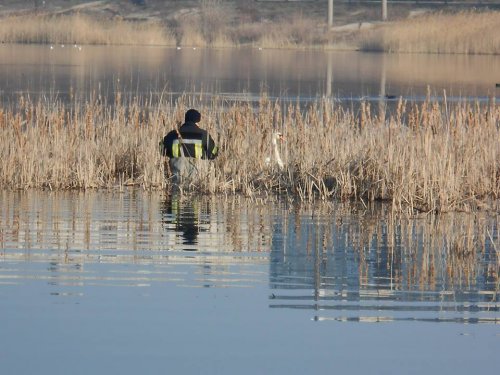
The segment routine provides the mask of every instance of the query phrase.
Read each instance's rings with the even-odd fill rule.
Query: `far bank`
[[[8,5],[0,6],[0,42],[5,43],[25,43],[95,45],[152,45],[165,46],[231,48],[246,46],[258,48],[288,48],[338,50],[342,49],[391,52],[420,53],[500,54],[500,34],[494,31],[500,29],[500,11],[488,7],[472,10],[467,7],[423,7],[417,4],[395,6],[390,4],[388,22],[380,22],[380,6],[338,4],[332,28],[327,25],[325,1],[298,1],[291,5],[281,2],[244,2],[234,1],[203,0],[198,1],[182,1],[183,7],[176,8],[172,5],[160,7],[159,2],[151,1],[141,6],[128,1],[114,2],[105,1],[87,2],[70,6],[65,1],[56,7],[57,1],[50,2],[54,8],[12,7],[12,11],[7,11]],[[289,9],[280,13],[280,5]],[[117,8],[117,3],[122,3],[124,9]],[[304,8],[309,3],[310,10]]]

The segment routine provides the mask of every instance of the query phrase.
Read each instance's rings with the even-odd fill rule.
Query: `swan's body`
[[[278,132],[274,132],[272,136],[272,141],[274,156],[276,163],[279,167],[279,169],[284,168],[284,164],[281,158],[279,150],[278,141],[282,142],[283,138],[282,134]],[[266,166],[267,165],[271,165],[272,158],[270,156],[265,159]]]

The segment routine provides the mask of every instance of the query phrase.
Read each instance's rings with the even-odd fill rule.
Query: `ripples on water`
[[[308,104],[324,97],[334,98],[338,104],[346,107],[357,106],[360,101],[370,102],[375,106],[386,103],[390,109],[400,97],[411,102],[425,101],[429,90],[433,100],[442,101],[445,94],[447,102],[475,100],[485,103],[500,92],[494,87],[500,72],[500,57],[492,56],[363,53],[350,51],[318,51],[235,49],[183,49],[152,47],[135,47],[85,46],[82,51],[74,48],[56,48],[52,51],[49,45],[15,45],[0,45],[0,103],[15,105],[21,95],[29,96],[33,101],[53,102],[59,100],[69,106],[77,99],[83,103],[95,100],[94,95],[106,98],[108,103],[115,103],[116,95],[144,100],[175,99],[185,94],[210,102],[213,98],[258,103],[264,92],[273,101],[279,98],[281,102]]]
[[[266,263],[271,239],[269,224],[255,222],[262,219],[263,211],[249,211],[247,202],[240,206],[235,202],[173,197],[132,191],[126,194],[76,193],[3,193],[0,242],[2,266],[0,270],[3,283],[19,283],[26,279],[43,279],[61,285],[99,285],[148,286],[153,283],[172,282],[179,284],[218,286],[228,283],[233,286],[243,283],[253,283],[255,277],[264,278],[259,272],[253,273],[252,268]],[[230,221],[234,215],[230,212],[234,205],[238,206],[240,224],[231,225]],[[199,276],[194,278],[188,277],[184,266],[196,266]],[[227,270],[232,264],[238,268],[238,273]],[[253,232],[259,229],[258,237],[253,237]],[[28,269],[20,274],[19,267]],[[261,226],[267,227],[267,231],[261,231]]]
[[[220,198],[179,196],[130,190],[124,193],[26,192],[2,192],[0,213],[0,288],[7,294],[10,287],[39,283],[52,285],[51,295],[85,298],[85,287],[164,287],[249,288],[267,286],[268,308],[285,312],[298,309],[311,310],[313,320],[369,322],[410,321],[474,323],[496,323],[500,321],[498,294],[499,290],[499,257],[498,216],[485,214],[455,214],[396,220],[384,205],[366,209],[339,204],[302,206],[281,202],[250,201],[240,197]]]
[[[343,373],[468,374],[479,369],[489,374],[498,371],[499,325],[467,323],[498,323],[499,255],[498,214],[457,214],[400,219],[393,217],[384,204],[366,208],[344,204],[304,205],[239,198],[170,197],[165,194],[132,190],[122,193],[84,192],[0,192],[0,374],[9,374],[223,374],[268,374]],[[271,98],[302,105],[325,97],[353,110],[362,101],[372,102],[372,110],[390,112],[400,96],[414,103],[424,100],[428,92],[439,102],[445,91],[449,102],[472,98],[485,103],[497,94],[494,78],[499,69],[498,56],[399,55],[311,51],[201,50],[86,46],[81,52],[73,49],[49,50],[49,46],[7,45],[0,47],[0,103],[16,108],[20,95],[47,103],[82,103],[98,94],[113,104],[117,96],[157,101],[192,95],[201,103],[214,98],[258,102],[264,92]],[[357,322],[393,322],[388,324],[361,324]]]

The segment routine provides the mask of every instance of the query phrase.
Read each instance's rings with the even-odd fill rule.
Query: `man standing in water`
[[[185,114],[185,123],[178,129],[173,130],[166,135],[163,140],[163,155],[169,157],[169,164],[174,178],[174,182],[178,184],[193,178],[203,172],[206,168],[200,160],[212,160],[216,158],[218,150],[212,138],[206,130],[200,128],[197,124],[201,119],[201,115],[196,109],[189,109]]]

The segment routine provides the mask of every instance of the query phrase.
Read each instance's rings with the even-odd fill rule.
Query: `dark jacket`
[[[166,135],[163,140],[163,155],[170,158],[185,157],[190,157],[200,159],[214,159],[217,155],[218,150],[213,140],[206,130],[200,128],[193,122],[188,121],[181,126],[178,130],[173,130]]]

